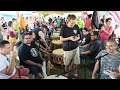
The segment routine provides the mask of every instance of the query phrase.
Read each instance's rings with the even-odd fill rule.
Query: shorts
[[[41,73],[42,73],[42,69],[38,67],[34,66],[29,66],[31,67],[28,67],[30,71],[30,73],[31,73],[36,76],[38,76],[40,72]]]
[[[76,64],[76,65],[80,64],[80,59],[79,55],[80,55],[79,51],[79,47],[77,47],[77,48],[70,51],[64,51],[64,65]]]
[[[10,42],[16,42],[16,37],[12,38],[13,37],[9,37]]]

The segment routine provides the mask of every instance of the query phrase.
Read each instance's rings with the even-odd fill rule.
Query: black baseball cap
[[[95,36],[95,35],[99,36],[99,32],[97,31],[93,31],[91,34],[91,36]]]
[[[14,17],[12,20],[16,20]]]

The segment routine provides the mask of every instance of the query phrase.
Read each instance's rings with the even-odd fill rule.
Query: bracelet
[[[42,43],[48,43],[43,41],[42,41]]]

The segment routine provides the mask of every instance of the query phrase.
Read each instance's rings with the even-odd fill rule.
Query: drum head
[[[59,28],[55,30],[59,31],[62,29]]]
[[[53,54],[58,55],[63,55],[64,54],[63,49],[55,49],[53,52]]]
[[[53,36],[59,36],[61,34],[59,33],[53,33]]]
[[[56,31],[56,33],[60,33],[60,31]]]

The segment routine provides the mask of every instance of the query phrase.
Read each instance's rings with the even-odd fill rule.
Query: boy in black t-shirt
[[[86,45],[80,46],[80,48],[85,48],[85,51],[81,52],[80,53],[80,58],[83,60],[90,60],[96,57],[96,56],[99,52],[101,49],[101,44],[102,44],[100,39],[98,39],[98,35],[99,35],[98,31],[93,31],[91,34],[91,39],[90,43]]]
[[[82,46],[90,43],[91,39],[91,35],[88,29],[86,28],[85,28],[81,31],[83,31],[84,38],[83,39],[81,45]]]
[[[66,73],[65,76],[68,77],[69,77],[69,70],[71,65],[73,65],[74,71],[74,78],[78,79],[79,78],[77,70],[77,65],[80,64],[79,51],[79,44],[80,34],[79,27],[76,25],[75,24],[76,16],[74,15],[69,15],[68,20],[68,21],[67,25],[64,25],[61,30],[60,35],[60,39],[63,43],[62,48],[63,46],[64,54],[64,58],[65,72]]]

